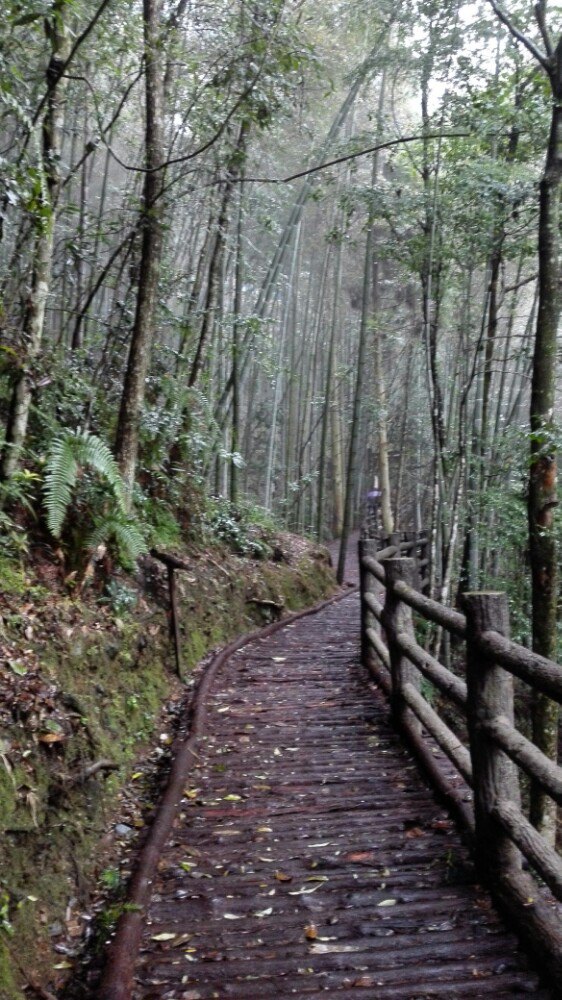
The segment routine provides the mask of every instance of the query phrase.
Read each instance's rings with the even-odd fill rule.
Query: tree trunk
[[[387,396],[382,361],[382,354],[381,333],[379,325],[376,321],[376,310],[378,305],[379,291],[379,264],[377,260],[374,267],[374,278],[373,282],[374,294],[375,325],[374,336],[374,381],[376,408],[377,412],[378,463],[379,481],[381,493],[381,517],[384,534],[389,536],[394,530],[394,521],[391,502],[390,468],[389,453],[387,414]]]
[[[232,414],[231,437],[231,451],[234,456],[240,449],[241,435],[240,431],[241,425],[240,374],[239,369],[241,338],[240,334],[241,330],[244,270],[243,246],[244,206],[244,188],[241,184],[239,191],[238,218],[237,228],[233,311],[232,348]],[[230,491],[230,499],[233,504],[237,504],[239,497],[239,471],[237,460],[233,460],[231,466]]]
[[[153,339],[159,277],[163,247],[163,207],[160,200],[164,182],[164,171],[160,168],[164,160],[163,139],[163,72],[160,46],[161,28],[161,0],[143,0],[144,44],[146,75],[145,102],[146,106],[145,155],[146,173],[144,183],[141,259],[135,317],[119,413],[116,441],[116,454],[129,499],[132,495],[135,478],[139,446],[139,430]]]
[[[68,81],[61,73],[70,53],[71,41],[65,18],[67,7],[66,0],[53,0],[51,15],[46,21],[46,32],[51,44],[51,53],[46,75],[48,94],[47,105],[42,131],[42,167],[44,182],[42,205],[43,212],[37,220],[30,291],[23,319],[23,333],[24,353],[12,392],[4,448],[1,458],[0,479],[10,479],[17,469],[26,437],[33,392],[34,365],[40,353],[43,336],[46,306],[51,286],[54,240],[58,196],[61,182],[60,163],[63,140],[64,112]]]
[[[357,478],[358,452],[363,397],[364,372],[367,354],[367,347],[371,309],[371,289],[373,254],[374,230],[372,214],[370,212],[365,248],[365,257],[363,277],[361,317],[358,350],[355,387],[350,432],[342,531],[337,570],[337,581],[342,584],[344,576],[348,541],[352,523],[352,507]],[[378,170],[378,161],[374,155],[372,167],[372,185],[374,186]]]
[[[342,218],[342,233],[337,244],[334,279],[334,289],[325,382],[320,451],[317,502],[316,535],[320,542],[323,536],[327,455],[328,434],[333,403],[333,398],[335,375],[335,361],[336,335],[338,324],[338,317],[339,301],[341,293],[343,222]]]
[[[557,549],[554,525],[554,511],[557,504],[557,467],[554,416],[557,362],[556,351],[561,299],[560,288],[560,203],[562,172],[562,37],[553,58],[554,66],[550,74],[553,97],[551,131],[544,172],[540,187],[539,228],[538,238],[539,294],[530,407],[531,449],[528,507],[529,537],[532,585],[533,649],[545,657],[557,658]],[[533,739],[542,751],[557,760],[558,724],[559,706],[541,695],[535,699],[533,718]],[[531,798],[531,818],[539,830],[553,842],[555,834],[556,807],[550,798],[534,786]]]

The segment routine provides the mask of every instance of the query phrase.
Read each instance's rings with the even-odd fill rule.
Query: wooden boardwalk
[[[256,1000],[316,996],[372,1000],[479,997],[549,997],[494,910],[486,892],[476,883],[472,865],[451,821],[424,784],[414,764],[390,726],[386,701],[364,676],[358,658],[359,598],[354,594],[235,653],[224,666],[208,700],[206,735],[198,740],[198,766],[187,776],[179,815],[158,866],[135,973],[134,997],[143,1000]]]

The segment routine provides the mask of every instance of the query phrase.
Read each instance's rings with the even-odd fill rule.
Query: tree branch
[[[96,107],[95,110],[100,126],[100,133],[104,135],[111,130],[118,118],[123,108],[130,93],[142,75],[144,70],[144,57],[140,69],[124,92],[115,111],[107,125],[103,126]],[[100,138],[92,138],[86,145],[83,154],[74,165],[70,168],[68,173],[61,185],[61,189],[65,187],[90,155],[98,148]],[[81,80],[92,90],[90,83],[85,77],[80,77]],[[93,91],[94,101],[96,96],[95,91]]]
[[[554,52],[554,47],[552,41],[546,22],[546,0],[538,0],[535,6],[535,17],[545,46],[546,52],[549,58],[553,56]]]
[[[102,0],[101,4],[83,31],[76,39],[66,60],[60,67],[59,71],[52,81],[50,81],[46,91],[35,112],[32,120],[35,125],[53,89],[58,83],[60,79],[66,72],[77,52],[93,30],[105,10],[111,2],[111,0]]]
[[[524,45],[537,61],[542,65],[546,72],[549,72],[549,64],[547,59],[534,43],[514,25],[495,0],[488,0],[496,15],[517,41]]]
[[[283,178],[250,177],[234,179],[239,183],[254,183],[285,184],[325,169],[372,153],[399,145],[429,139],[451,138],[462,137],[469,137],[473,134],[467,130],[462,131],[430,133],[401,137],[363,149],[355,153],[347,154]]]

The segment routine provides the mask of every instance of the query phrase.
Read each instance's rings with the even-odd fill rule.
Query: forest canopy
[[[236,3],[153,0],[7,0],[0,48],[1,198],[0,207],[0,420],[2,545],[20,552],[38,532],[62,548],[72,565],[83,563],[98,544],[108,545],[126,562],[160,539],[172,541],[201,523],[211,495],[235,506],[262,506],[290,529],[326,538],[346,534],[360,520],[365,494],[379,484],[383,530],[431,530],[431,591],[446,603],[467,586],[506,586],[513,596],[519,638],[529,635],[531,584],[515,570],[530,546],[555,546],[556,338],[559,310],[558,210],[561,152],[551,138],[560,85],[560,5],[422,0],[389,3],[240,0]],[[536,249],[541,215],[551,237],[549,274]],[[550,605],[547,646],[552,654],[553,578],[539,600]],[[551,382],[537,386],[537,343]],[[80,513],[80,531],[69,529],[73,511]]]

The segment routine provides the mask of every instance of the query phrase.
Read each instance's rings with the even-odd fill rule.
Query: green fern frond
[[[47,460],[44,488],[44,502],[47,514],[47,522],[49,529],[57,539],[60,535],[65,516],[71,501],[72,491],[76,484],[78,465],[75,455],[76,439],[70,432],[56,438],[52,443]]]
[[[79,432],[75,435],[76,441],[76,458],[80,464],[89,466],[106,479],[112,490],[120,510],[125,514],[127,509],[125,493],[123,482],[119,468],[109,447],[100,439],[96,436],[87,432]]]
[[[53,440],[47,459],[46,472],[44,484],[44,502],[47,514],[47,523],[50,531],[56,537],[60,537],[64,520],[71,501],[80,466],[89,466],[105,478],[112,491],[119,511],[125,516],[126,510],[125,492],[119,469],[111,452],[107,445],[95,435],[81,431],[66,431]]]
[[[130,517],[126,518],[119,512],[99,520],[87,540],[87,547],[93,549],[113,539],[116,543],[123,557],[128,561],[133,562],[148,550],[142,531],[135,520]]]

